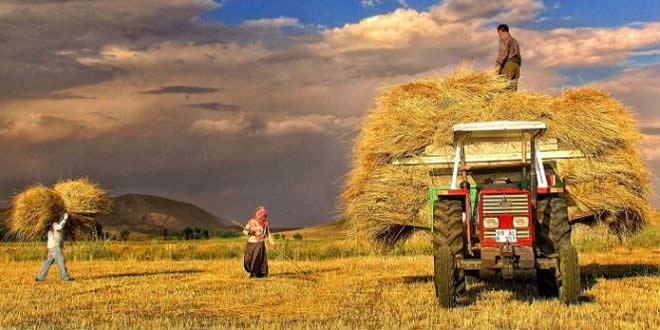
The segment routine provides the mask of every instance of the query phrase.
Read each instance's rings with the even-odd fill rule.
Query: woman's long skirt
[[[268,265],[265,242],[263,241],[256,243],[247,243],[245,256],[244,259],[244,267],[247,272],[250,273],[250,277],[257,277],[259,278],[268,276]]]

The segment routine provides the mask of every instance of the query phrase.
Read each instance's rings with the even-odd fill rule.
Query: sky
[[[382,87],[424,77],[440,77],[462,61],[469,61],[478,69],[492,68],[498,47],[494,25],[507,22],[520,44],[524,60],[520,88],[555,95],[570,87],[586,86],[604,89],[626,104],[638,116],[644,137],[639,147],[650,169],[660,173],[660,1],[616,1],[464,0],[144,0],[25,0],[0,2],[0,150],[4,166],[0,178],[0,206],[6,206],[12,195],[27,185],[37,183],[51,184],[60,178],[90,176],[114,194],[133,193],[152,194],[194,203],[226,219],[246,220],[258,204],[268,207],[273,222],[283,226],[311,225],[331,221],[337,215],[336,200],[350,165],[350,149],[361,119]],[[653,196],[654,206],[660,205],[660,197]]]

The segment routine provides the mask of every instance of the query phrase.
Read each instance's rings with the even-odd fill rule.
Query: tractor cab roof
[[[545,123],[538,121],[493,121],[489,122],[481,122],[456,124],[453,128],[454,136],[454,141],[457,141],[463,137],[467,136],[471,139],[520,139],[526,135],[534,136],[538,133],[543,133],[547,128]]]

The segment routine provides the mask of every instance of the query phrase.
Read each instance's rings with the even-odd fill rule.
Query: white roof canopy
[[[538,121],[493,121],[491,122],[481,122],[457,124],[453,128],[454,132],[470,132],[493,131],[505,131],[509,130],[522,131],[526,131],[543,130],[547,128],[545,123]]]
[[[459,136],[469,135],[473,139],[491,139],[495,138],[514,139],[522,138],[524,133],[533,133],[545,131],[547,127],[545,123],[538,121],[493,121],[491,122],[484,122],[466,123],[454,125],[453,129],[454,133],[454,141]]]

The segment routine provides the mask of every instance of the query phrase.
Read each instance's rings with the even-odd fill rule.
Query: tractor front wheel
[[[455,285],[454,281],[455,273],[455,262],[453,253],[448,246],[436,246],[434,250],[434,277],[435,291],[440,305],[445,308],[450,308],[454,306],[456,301],[455,292]]]
[[[559,273],[561,285],[559,289],[559,299],[566,304],[572,304],[577,302],[581,289],[580,273],[578,259],[576,250],[571,244],[560,248],[559,254],[560,260],[560,271]]]

